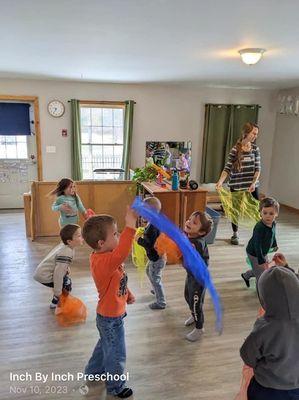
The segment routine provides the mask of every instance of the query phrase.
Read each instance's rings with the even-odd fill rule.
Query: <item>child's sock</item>
[[[194,342],[200,339],[204,331],[203,327],[202,329],[200,329],[194,328],[190,333],[186,335],[186,339],[189,341]]]
[[[55,296],[53,296],[52,302],[50,304],[50,309],[55,309],[57,307],[59,300],[59,298]]]
[[[120,393],[116,395],[116,397],[124,399],[127,398],[131,397],[133,394],[133,390],[130,388],[126,388],[124,389],[120,392]]]
[[[151,310],[165,309],[166,306],[165,305],[161,305],[156,302],[149,304],[149,308],[153,309]]]
[[[192,315],[185,321],[184,325],[187,326],[188,326],[192,325],[195,321],[193,316]]]

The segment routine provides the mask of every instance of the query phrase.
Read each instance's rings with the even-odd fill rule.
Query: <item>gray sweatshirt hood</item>
[[[258,283],[258,291],[261,304],[265,311],[265,318],[269,318],[277,320],[299,320],[299,280],[294,272],[286,267],[272,267],[264,272],[261,276]]]

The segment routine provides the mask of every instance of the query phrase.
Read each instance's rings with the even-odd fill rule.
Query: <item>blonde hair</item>
[[[150,206],[154,208],[158,211],[160,211],[162,207],[161,204],[160,200],[156,197],[152,196],[154,197],[148,197],[144,199],[144,202]]]

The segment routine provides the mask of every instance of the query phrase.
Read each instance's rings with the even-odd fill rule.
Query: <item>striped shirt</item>
[[[252,147],[250,151],[242,151],[241,158],[241,168],[239,172],[232,166],[236,160],[236,155],[237,151],[236,146],[232,147],[230,154],[229,152],[228,160],[223,170],[228,173],[229,177],[228,186],[233,190],[247,190],[250,186],[252,184],[255,173],[261,170],[260,152],[259,147],[252,143]],[[259,185],[259,181],[256,182],[256,187],[260,186]]]
[[[62,291],[63,283],[63,279],[65,275],[70,273],[70,265],[72,262],[74,255],[74,250],[68,246],[62,243],[60,243],[43,259],[37,267],[34,275],[34,279],[39,282],[43,284],[53,283],[54,289],[54,295],[59,297]]]

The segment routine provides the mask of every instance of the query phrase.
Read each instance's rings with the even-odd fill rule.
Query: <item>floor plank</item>
[[[242,362],[239,357],[239,348],[254,323],[258,307],[258,303],[254,288],[246,289],[239,275],[245,268],[245,246],[250,234],[249,228],[241,231],[241,246],[229,245],[230,227],[226,220],[221,219],[215,244],[210,246],[211,272],[224,306],[224,333],[219,337],[214,330],[214,311],[209,296],[205,303],[206,333],[200,342],[190,343],[183,338],[189,330],[182,325],[189,314],[183,296],[185,272],[180,266],[167,266],[164,277],[168,306],[164,311],[153,311],[148,309],[148,304],[153,298],[149,292],[146,278],[142,287],[140,277],[132,264],[127,265],[130,287],[137,297],[137,303],[129,307],[126,322],[127,352],[128,356],[127,366],[130,376],[130,384],[134,389],[134,400],[181,400],[232,400],[238,389]],[[95,313],[97,298],[95,288],[89,273],[88,259],[89,249],[85,245],[77,251],[75,263],[72,267],[73,293],[85,302],[89,312],[86,324],[69,328],[58,327],[52,312],[48,308],[52,292],[33,281],[32,275],[36,266],[42,258],[58,241],[54,238],[42,238],[33,243],[25,238],[24,215],[19,212],[1,212],[0,217],[0,279],[1,291],[0,314],[0,375],[1,379],[0,398],[5,399],[104,399],[105,391],[103,384],[94,385],[84,397],[78,390],[81,383],[76,380],[67,382],[52,381],[50,376],[52,372],[57,374],[82,372],[96,342]],[[298,261],[299,218],[297,214],[283,209],[278,222],[278,243],[281,249],[288,257],[290,265],[296,266]],[[45,384],[33,381],[21,382],[10,381],[10,372],[21,374],[27,372],[34,377],[36,372],[50,374]],[[54,393],[46,393],[47,385]],[[64,389],[68,393],[57,393]],[[35,389],[40,394],[33,394]]]

